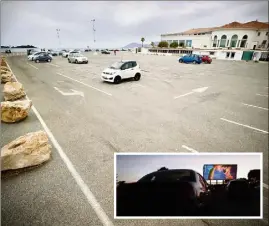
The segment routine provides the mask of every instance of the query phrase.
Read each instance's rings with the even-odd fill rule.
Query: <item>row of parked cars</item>
[[[247,179],[241,179],[231,180],[228,184],[220,185],[221,189],[216,189],[220,186],[208,184],[204,177],[194,170],[188,169],[168,169],[164,167],[156,171],[146,175],[136,182],[126,183],[123,181],[117,183],[116,194],[116,208],[117,216],[196,216],[213,213],[216,206],[223,206],[223,208],[233,208],[234,201],[236,198],[241,208],[252,209],[251,201],[247,203],[246,200],[260,200],[260,181],[256,180],[254,183]],[[220,210],[220,214],[225,212],[225,210]]]

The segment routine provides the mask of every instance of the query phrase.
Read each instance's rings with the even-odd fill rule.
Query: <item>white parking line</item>
[[[182,148],[186,149],[191,152],[195,153],[199,153],[199,152],[195,150],[184,145],[182,145]]]
[[[269,133],[268,131],[263,130],[250,126],[235,122],[235,121],[228,120],[224,118],[219,118],[224,121],[225,121],[238,125],[251,129],[261,132],[267,134]]]
[[[56,73],[59,75],[74,81],[79,83],[83,85],[98,91],[103,93],[109,96],[111,96],[113,95],[97,88],[82,82],[67,76],[60,73]]]
[[[35,114],[40,122],[43,128],[46,132],[51,141],[55,148],[58,152],[61,158],[65,164],[71,174],[83,193],[86,197],[89,203],[104,226],[114,226],[112,222],[106,214],[102,207],[101,206],[98,202],[93,194],[87,185],[83,180],[82,178],[76,170],[74,166],[63,150],[62,148],[50,130],[47,126],[45,122],[33,104],[32,109]],[[14,76],[16,81],[18,81],[16,77]],[[8,66],[11,72],[11,69],[8,64]],[[28,96],[25,97],[29,100]]]
[[[49,64],[56,67],[61,67],[58,65],[56,65],[52,63]]]
[[[31,64],[27,63],[28,65],[36,69],[39,69]]]
[[[262,109],[265,110],[269,111],[268,110],[268,108],[258,107],[260,106],[250,105],[245,103],[241,103],[246,106]]]
[[[268,97],[268,95],[262,94],[257,94],[255,95],[261,96]]]

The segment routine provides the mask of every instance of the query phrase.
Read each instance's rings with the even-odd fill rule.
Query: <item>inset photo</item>
[[[262,200],[263,194],[262,189],[262,153],[190,153],[115,153],[114,160],[115,167],[114,214],[116,219],[131,218],[193,218],[243,219],[262,219],[263,211]]]

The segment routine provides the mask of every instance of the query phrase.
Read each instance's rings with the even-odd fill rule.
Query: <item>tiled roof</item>
[[[196,29],[191,29],[184,32],[181,33],[183,34],[192,34],[205,33],[213,31],[215,28],[198,28]]]
[[[222,26],[219,28],[247,28],[260,29],[264,29],[269,28],[269,26],[268,22],[251,21],[246,23],[233,22]]]
[[[251,22],[244,23],[240,23],[235,21],[233,22],[219,27],[205,28],[201,28],[191,29],[180,33],[176,33],[172,34],[173,33],[163,35],[174,35],[178,34],[185,35],[191,35],[200,33],[204,33],[211,32],[215,30],[222,29],[234,29],[238,28],[238,29],[242,28],[253,29],[268,29],[269,27],[269,22],[249,21]]]

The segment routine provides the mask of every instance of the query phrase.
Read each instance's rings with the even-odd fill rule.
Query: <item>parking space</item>
[[[93,192],[109,216],[113,216],[113,194],[111,190],[113,186],[113,152],[258,152],[262,152],[264,156],[264,198],[268,198],[268,64],[247,62],[215,61],[211,64],[193,65],[177,63],[177,57],[150,56],[121,52],[116,55],[94,55],[90,53],[85,53],[89,60],[88,64],[69,64],[66,58],[54,57],[52,63],[36,63],[27,61],[26,56],[10,57],[8,61],[17,77],[24,85],[27,92],[68,155],[87,184],[91,186]],[[140,81],[125,81],[117,85],[102,82],[100,78],[101,72],[112,63],[121,60],[137,60],[142,70],[142,77]],[[62,131],[69,131],[65,135]]]

